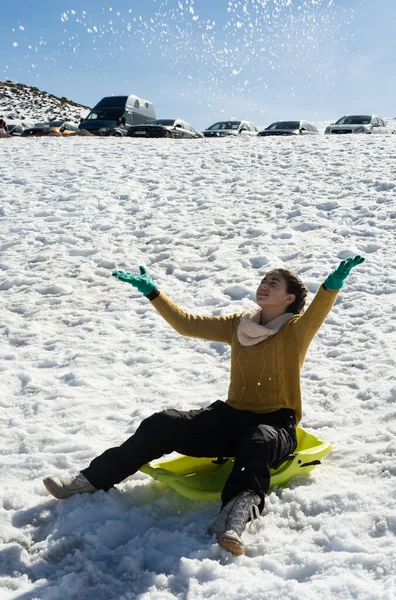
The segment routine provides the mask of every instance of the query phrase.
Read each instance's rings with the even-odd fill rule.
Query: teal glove
[[[126,282],[130,284],[134,287],[140,292],[146,296],[152,292],[156,287],[151,278],[147,273],[146,268],[140,265],[140,275],[135,275],[128,272],[118,271],[113,272],[112,275],[113,276],[121,281]]]
[[[352,258],[348,258],[342,261],[341,262],[335,271],[332,272],[326,279],[323,285],[326,289],[331,290],[339,290],[343,285],[345,280],[348,276],[353,267],[357,266],[365,261],[364,257],[358,255]]]

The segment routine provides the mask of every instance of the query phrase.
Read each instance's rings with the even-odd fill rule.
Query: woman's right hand
[[[151,293],[156,287],[150,276],[147,272],[144,266],[140,266],[140,275],[136,275],[128,272],[118,271],[113,272],[111,275],[121,281],[129,283],[145,296]]]

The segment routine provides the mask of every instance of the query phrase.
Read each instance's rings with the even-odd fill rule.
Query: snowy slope
[[[0,184],[0,284],[1,454],[0,487],[1,599],[191,600],[216,599],[249,600],[389,600],[395,598],[396,508],[395,258],[396,204],[396,136],[314,137],[307,139],[181,140],[1,139]],[[303,372],[304,415],[302,425],[333,444],[333,451],[308,478],[300,478],[269,494],[257,533],[245,532],[246,556],[235,558],[218,547],[206,528],[218,509],[218,504],[189,502],[138,473],[113,490],[56,502],[40,483],[45,475],[75,473],[106,448],[120,443],[135,431],[142,418],[167,407],[197,408],[226,397],[229,371],[229,349],[223,345],[179,337],[131,287],[111,278],[112,269],[134,269],[144,263],[161,289],[186,310],[200,314],[230,314],[252,305],[254,291],[262,274],[274,265],[295,268],[309,287],[311,300],[316,289],[341,258],[357,253],[365,255],[367,261],[352,273],[328,319],[310,347]]]
[[[14,83],[10,81],[0,81],[0,117],[4,118],[7,123],[23,122],[27,124],[31,124],[58,118],[64,118],[74,122],[79,122],[80,117],[85,117],[90,108],[78,104],[66,98],[60,98],[49,93],[21,83]]]

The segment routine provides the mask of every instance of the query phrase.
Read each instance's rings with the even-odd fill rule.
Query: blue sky
[[[2,9],[0,28],[0,78],[25,83],[90,106],[106,95],[133,93],[154,102],[159,117],[181,117],[200,129],[221,118],[247,118],[261,126],[280,118],[316,120],[334,119],[347,112],[373,112],[390,117],[396,114],[396,76],[394,62],[396,23],[396,2],[385,0],[376,6],[371,0],[187,0],[138,0],[108,2],[91,1],[73,3],[44,0],[19,0],[18,4],[7,3]]]

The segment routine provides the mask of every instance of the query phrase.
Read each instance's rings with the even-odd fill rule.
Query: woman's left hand
[[[339,290],[343,285],[345,280],[348,276],[353,268],[358,265],[363,263],[366,259],[358,254],[357,256],[345,259],[339,265],[336,270],[331,273],[327,278],[323,284],[326,289],[331,290]]]

